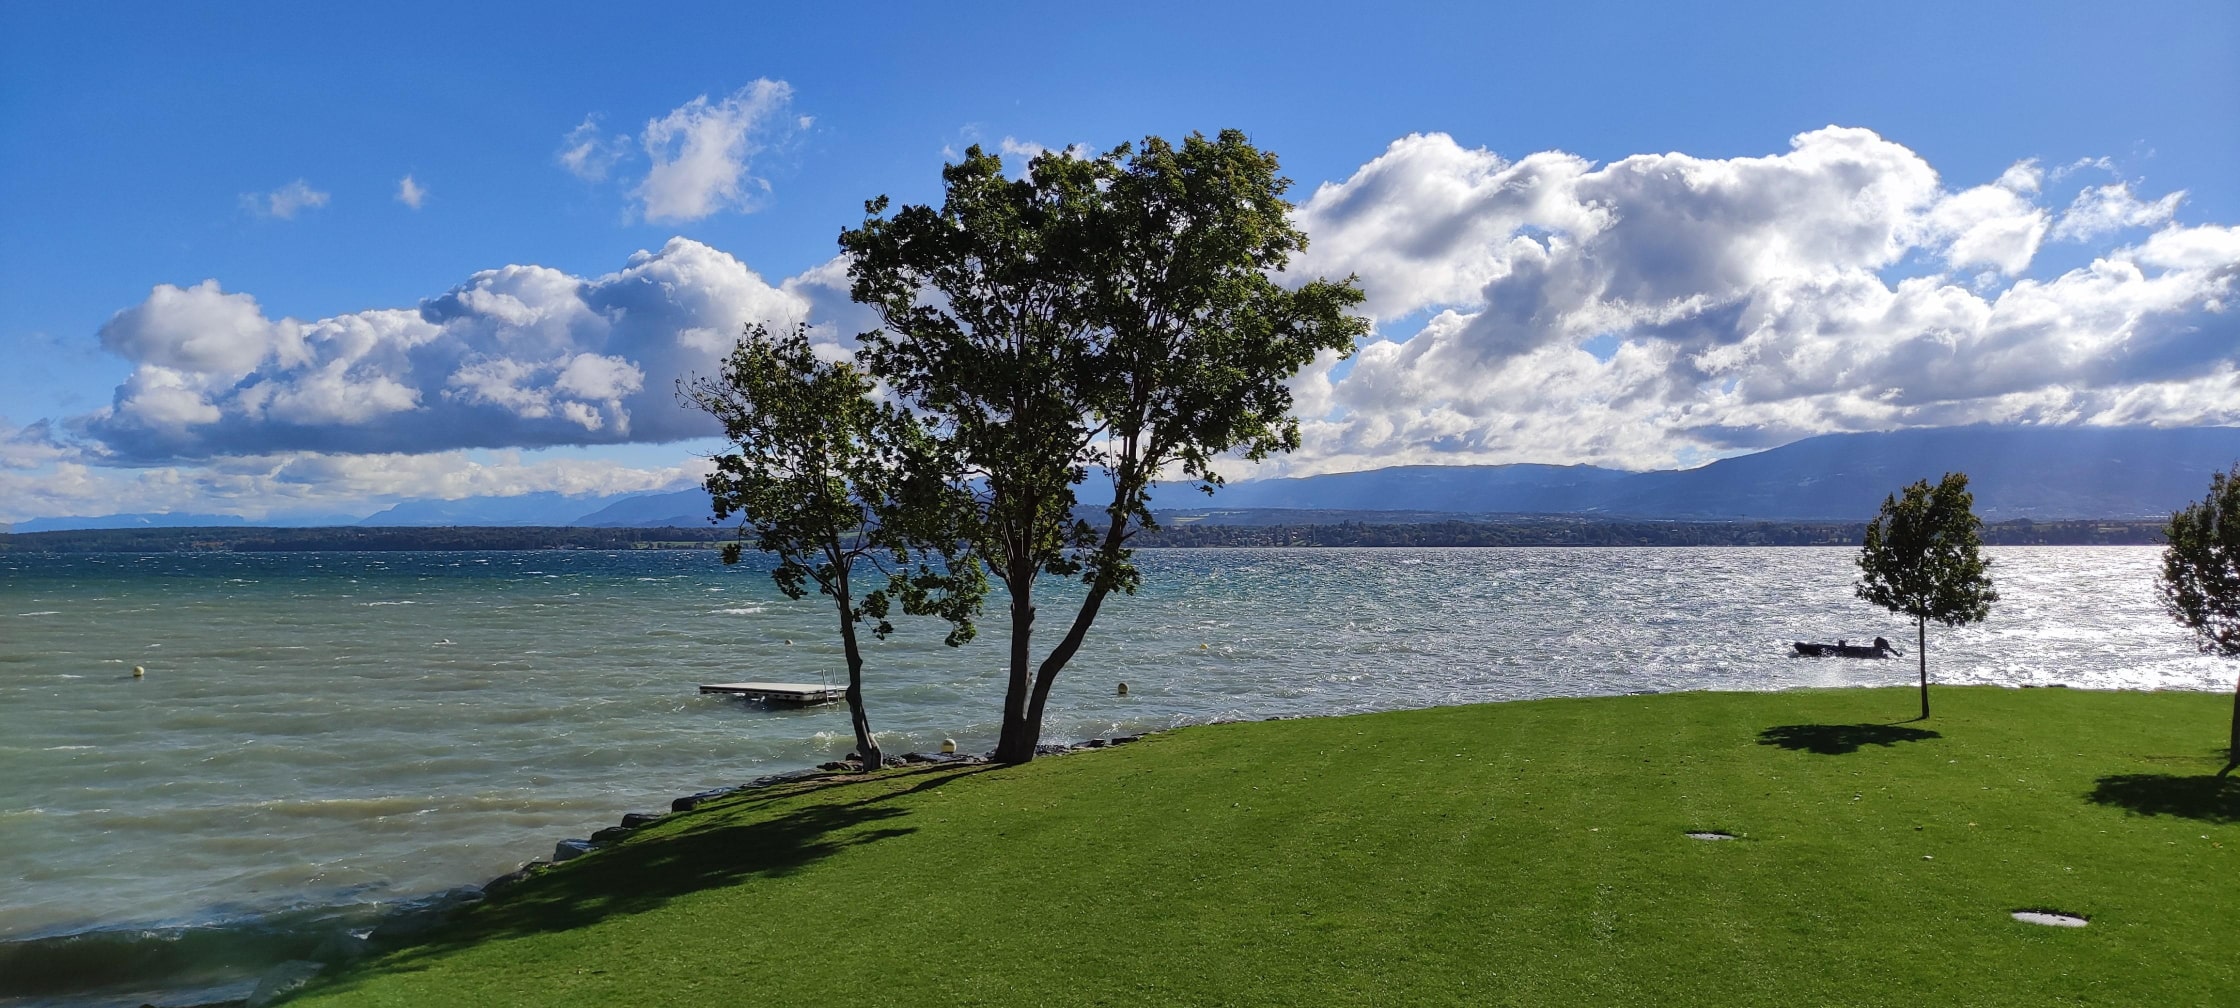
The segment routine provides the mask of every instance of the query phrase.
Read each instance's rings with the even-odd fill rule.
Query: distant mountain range
[[[1161,510],[1242,509],[1291,509],[1347,511],[1415,511],[1453,514],[1472,513],[1558,514],[1596,511],[1624,482],[1647,474],[1580,465],[1515,464],[1488,466],[1402,466],[1360,472],[1242,481],[1221,487],[1210,497],[1188,486],[1161,486],[1154,494],[1154,507]]]
[[[92,517],[40,518],[14,524],[10,531],[23,533],[64,530],[248,526],[250,522],[238,515],[183,513],[164,513],[160,514],[120,514]]]
[[[562,495],[551,491],[504,497],[479,497],[454,500],[420,500],[403,502],[351,524],[394,527],[470,526],[569,526],[591,524],[582,520],[583,516],[638,495]]]
[[[1949,470],[1968,473],[1978,514],[1988,520],[2164,517],[2205,493],[2211,473],[2226,470],[2240,457],[2240,428],[2017,428],[1967,427],[1821,436],[1687,470],[1632,473],[1586,466],[1413,466],[1320,476],[1238,482],[1207,498],[1200,494],[1187,510],[1277,508],[1595,515],[1654,520],[1864,520],[1874,515],[1885,496],[1918,479],[1936,479]],[[1159,506],[1176,506],[1183,495],[1169,489],[1159,497]]]
[[[575,524],[590,527],[671,527],[686,528],[710,525],[713,513],[712,498],[703,488],[694,487],[678,491],[630,496],[584,515]]]
[[[1411,520],[1401,513],[1572,515],[1653,520],[1861,521],[1872,516],[1885,496],[1914,481],[1958,470],[1969,474],[1978,514],[1989,521],[2158,518],[2203,495],[2211,473],[2226,470],[2240,457],[2240,428],[1975,427],[1817,436],[1689,470],[1630,472],[1581,465],[1403,466],[1362,472],[1236,482],[1209,497],[1184,484],[1159,487],[1153,507],[1220,523],[1221,512],[1276,509],[1392,513],[1396,522]],[[705,491],[696,487],[668,492],[599,496],[568,496],[550,493],[443,501],[408,501],[354,522],[294,521],[288,525],[447,526],[705,527],[713,511]],[[34,520],[16,524],[14,531],[248,524],[238,516],[140,514]]]

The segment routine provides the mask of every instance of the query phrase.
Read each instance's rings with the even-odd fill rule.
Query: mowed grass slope
[[[1935,719],[1913,723],[1910,689],[1569,699],[1182,729],[1107,752],[1048,758],[1020,768],[910,768],[851,783],[782,785],[675,817],[502,893],[432,941],[324,983],[300,1003],[320,1005],[1138,1005],[1519,1005],[2240,1004],[2240,782],[2213,781],[2229,697],[1975,688],[1937,690]],[[2052,909],[2091,918],[2080,930],[2013,921],[2015,909]],[[1689,830],[1726,830],[1739,840],[1691,841]]]

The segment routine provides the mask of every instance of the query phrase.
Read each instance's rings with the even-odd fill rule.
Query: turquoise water
[[[842,707],[780,710],[696,692],[698,682],[842,676],[828,607],[778,596],[761,569],[723,567],[711,552],[390,553],[0,556],[0,881],[0,948],[74,933],[180,935],[180,930],[372,905],[486,880],[634,811],[665,808],[670,797],[839,757],[851,741]],[[1911,682],[1912,663],[1788,658],[1789,640],[1888,637],[1911,652],[1911,626],[1851,598],[1850,549],[1235,550],[1147,551],[1144,592],[1111,603],[1054,696],[1045,739],[1067,741],[1222,719],[1349,712],[1540,696]],[[2153,600],[2153,548],[2011,548],[1992,551],[2003,600],[1981,627],[1931,630],[1932,673],[1941,682],[2229,690],[2231,670],[2195,653]],[[948,650],[930,625],[868,649],[868,704],[887,751],[931,750],[950,736],[967,752],[992,748],[1003,683],[1003,623],[992,619],[974,645]],[[1056,598],[1040,620],[1052,636],[1071,612]],[[30,992],[0,973],[0,997]]]

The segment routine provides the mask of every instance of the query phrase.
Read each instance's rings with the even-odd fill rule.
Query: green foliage
[[[1984,620],[1999,596],[1992,586],[1988,562],[1981,556],[1980,521],[1974,513],[1965,473],[1947,473],[1934,489],[1924,480],[1904,488],[1902,499],[1895,495],[1886,498],[1879,515],[1865,528],[1863,548],[1857,562],[1862,576],[1855,589],[1860,599],[1912,617],[1957,626]]]
[[[863,702],[857,626],[867,621],[878,638],[890,634],[892,601],[898,595],[907,612],[938,615],[952,623],[946,642],[954,647],[971,638],[984,579],[971,557],[959,553],[942,523],[953,511],[945,483],[913,476],[933,449],[922,426],[907,412],[872,400],[872,382],[850,363],[818,358],[803,326],[779,338],[760,325],[750,325],[717,375],[680,382],[680,397],[717,418],[735,450],[714,457],[715,469],[706,479],[717,522],[738,514],[740,535],[777,559],[771,578],[788,598],[802,599],[811,585],[834,601],[847,667],[847,698],[859,753],[874,767],[881,758]],[[859,595],[853,578],[859,562],[887,575],[887,584]],[[722,548],[725,563],[737,563],[743,543],[733,541]]]
[[[2172,515],[2165,531],[2167,543],[2158,587],[2167,612],[2193,632],[2200,650],[2229,657],[2240,656],[2240,463],[2229,473],[2213,474],[2206,498]],[[2220,777],[2240,768],[2240,687],[2236,687],[2231,719],[2227,763]]]
[[[2230,472],[2213,474],[2207,497],[2172,515],[2165,529],[2166,547],[2158,586],[2163,604],[2171,616],[2194,633],[2200,650],[2230,657],[2240,656],[2240,464]]]
[[[1855,589],[1858,598],[1915,618],[1921,719],[1930,717],[1926,624],[1930,619],[1954,627],[1987,619],[1991,603],[1999,599],[1980,551],[1980,521],[1974,513],[1965,473],[1947,473],[1933,489],[1924,479],[1904,488],[1903,497],[1887,496],[1878,516],[1867,524],[1858,564],[1862,576]]]
[[[1091,457],[1076,377],[1084,342],[1078,253],[1084,204],[1093,198],[1102,167],[1064,155],[1039,156],[1028,179],[1005,178],[1000,159],[973,147],[961,162],[943,168],[948,200],[938,209],[913,204],[884,219],[885,197],[869,202],[864,227],[841,235],[841,248],[851,256],[852,296],[880,312],[886,328],[863,335],[862,359],[869,369],[936,427],[955,470],[948,481],[978,493],[977,521],[962,530],[999,579],[1018,578],[1022,562],[1033,572],[1077,573],[1065,550],[1088,542],[1088,529],[1071,521],[1072,491]]]
[[[1145,138],[1139,151],[1123,144],[1106,158],[1124,159],[1105,192],[1104,212],[1090,234],[1089,306],[1095,320],[1082,396],[1103,428],[1098,463],[1113,475],[1109,524],[1155,526],[1143,494],[1163,471],[1210,487],[1221,482],[1211,464],[1226,453],[1257,461],[1300,444],[1288,379],[1322,352],[1349,354],[1368,323],[1349,314],[1364,298],[1350,277],[1340,284],[1318,279],[1287,290],[1273,279],[1307,240],[1292,224],[1276,157],[1251,147],[1241,132],[1229,130],[1212,141],[1193,133],[1179,149],[1158,137]],[[1091,566],[1114,584],[1135,574],[1118,545],[1100,551]]]
[[[1127,546],[1136,529],[1154,525],[1145,492],[1164,475],[1213,484],[1213,459],[1231,453],[1256,460],[1299,443],[1287,379],[1320,353],[1348,354],[1367,323],[1347,313],[1363,299],[1351,280],[1284,287],[1275,278],[1306,238],[1291,222],[1276,161],[1233,130],[1213,140],[1193,134],[1179,148],[1157,137],[1089,159],[1062,152],[1037,155],[1022,178],[1006,177],[1001,159],[975,147],[943,171],[945,202],[890,210],[884,197],[866,203],[866,222],[840,239],[851,259],[852,297],[879,312],[884,328],[863,336],[862,362],[931,426],[945,483],[974,502],[957,531],[1011,593],[1013,646],[999,754],[1009,762],[1030,760],[1050,684],[1079,647],[1110,590],[1133,591],[1140,578]],[[1031,669],[1032,585],[1044,574],[1081,577],[1090,588],[1062,639]],[[1101,529],[1076,515],[1077,489],[1096,471],[1111,480]]]
[[[749,326],[718,374],[681,383],[680,396],[719,420],[734,450],[714,457],[715,469],[706,479],[718,522],[739,515],[741,538],[751,535],[754,548],[777,557],[772,579],[789,598],[804,598],[810,584],[845,606],[849,623],[870,622],[879,637],[890,633],[891,594],[901,594],[911,610],[955,617],[949,643],[959,645],[974,635],[969,610],[982,582],[972,559],[943,549],[938,524],[944,514],[938,484],[912,478],[912,460],[931,450],[923,428],[907,412],[873,401],[871,380],[849,363],[818,358],[803,326],[779,338],[757,323]],[[893,576],[887,584],[854,601],[850,577],[861,560]],[[738,561],[743,542],[724,545],[725,563]]]
[[[1567,699],[1187,728],[1114,749],[1008,768],[937,766],[763,788],[652,824],[620,843],[505,889],[414,949],[342,969],[303,1000],[306,1006],[742,1004],[1385,1006],[2215,1005],[2240,988],[2229,888],[2208,883],[2240,869],[2240,783],[2208,779],[2216,764],[2188,731],[2222,699],[2197,693],[1954,688],[1936,732],[1881,727],[1895,690],[1820,690]],[[891,915],[902,941],[852,941],[844,925],[872,906]],[[2084,929],[2039,928],[2009,919],[2017,909],[2055,909],[2089,917]],[[1691,841],[1689,830],[1727,830],[1735,841]]]

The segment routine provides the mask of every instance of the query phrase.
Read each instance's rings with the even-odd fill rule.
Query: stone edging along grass
[[[438,928],[464,910],[557,865],[610,846],[652,824],[721,799],[735,797],[778,785],[811,781],[842,782],[867,778],[852,752],[847,760],[831,761],[814,767],[757,776],[742,784],[700,791],[673,799],[667,812],[635,812],[623,814],[618,825],[601,829],[586,837],[559,840],[550,859],[534,859],[479,885],[465,884],[400,903],[354,940],[329,943],[341,953],[339,962],[282,964],[285,968],[268,971],[270,978],[286,981],[278,987],[298,989],[327,967],[352,962],[374,952],[400,947]],[[911,752],[899,757],[886,757],[883,770],[910,766],[993,765],[985,754]],[[1156,729],[1134,734],[1095,738],[1072,744],[1042,744],[1037,747],[1038,758],[1115,748],[1158,733]],[[1286,715],[1269,720],[1294,719]]]
[[[851,752],[847,759],[822,763],[818,767],[758,776],[743,784],[701,791],[672,800],[668,813],[626,813],[617,826],[604,828],[583,839],[572,838],[559,841],[551,860],[534,860],[477,888],[484,893],[500,889],[551,865],[568,861],[617,841],[669,815],[692,810],[706,803],[780,784],[812,780],[843,781],[864,773],[858,755]],[[991,763],[986,755],[911,752],[898,757],[885,757],[882,770],[915,765],[982,765]],[[1038,744],[1037,758],[1108,749],[1130,743],[1157,732],[1153,730],[1130,735],[1094,738],[1073,744]]]

